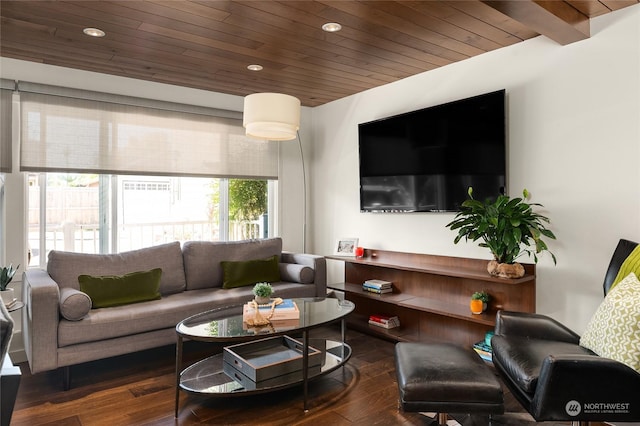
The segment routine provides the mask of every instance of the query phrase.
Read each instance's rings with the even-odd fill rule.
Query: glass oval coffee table
[[[345,340],[346,326],[345,317],[354,310],[355,306],[352,302],[333,298],[293,298],[300,312],[298,321],[273,321],[268,325],[260,327],[252,327],[243,322],[243,305],[236,305],[207,311],[190,317],[177,324],[175,417],[178,418],[180,390],[199,395],[207,395],[213,397],[225,397],[252,394],[277,390],[302,384],[304,389],[304,411],[308,410],[308,381],[327,374],[345,364],[351,356],[352,350]],[[184,340],[192,340],[233,345],[239,343],[281,336],[302,334],[302,369],[295,374],[284,374],[271,380],[253,383],[251,387],[225,369],[222,352],[199,361],[183,369],[182,360]],[[337,321],[341,321],[341,341],[309,338],[309,330]],[[309,368],[309,356],[310,350],[320,351],[320,367]]]

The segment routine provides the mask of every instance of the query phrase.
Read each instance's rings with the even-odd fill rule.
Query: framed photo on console
[[[355,251],[358,244],[358,238],[341,238],[337,240],[335,247],[334,255],[341,256],[355,256]]]

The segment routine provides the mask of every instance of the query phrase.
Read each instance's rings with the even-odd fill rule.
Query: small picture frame
[[[337,240],[335,247],[334,255],[341,256],[355,256],[355,251],[358,244],[358,238],[341,238]]]

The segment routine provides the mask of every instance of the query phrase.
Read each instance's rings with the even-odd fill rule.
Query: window
[[[241,179],[102,175],[65,173],[28,174],[29,188],[28,240],[32,255],[30,266],[44,267],[48,252],[53,249],[89,253],[111,253],[132,250],[173,241],[202,240],[206,241],[233,240],[269,237],[269,199],[276,181]]]
[[[45,266],[47,252],[54,249],[91,253],[116,253],[171,241],[263,238],[273,234],[274,224],[268,213],[275,210],[275,193],[278,174],[278,142],[248,140],[245,136],[240,113],[236,112],[29,83],[18,82],[21,129],[20,171],[29,173],[29,243],[32,254],[31,265]]]

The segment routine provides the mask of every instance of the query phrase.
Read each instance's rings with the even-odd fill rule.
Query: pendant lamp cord
[[[301,139],[299,130],[297,134],[299,145],[300,155],[302,164],[303,186],[303,227],[302,242],[303,248],[302,252],[306,254],[306,235],[307,213],[306,200],[307,196],[306,191],[307,193],[306,176],[306,171]]]

